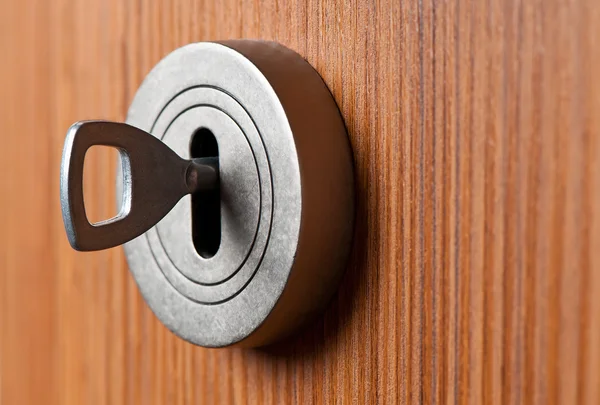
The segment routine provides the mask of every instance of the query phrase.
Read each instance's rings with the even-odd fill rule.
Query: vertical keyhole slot
[[[213,190],[195,193],[191,196],[192,232],[193,243],[198,254],[204,258],[211,258],[216,254],[219,248],[221,240],[220,189],[218,187]],[[219,157],[218,145],[214,135],[208,128],[200,128],[193,134],[190,146],[190,154],[191,158]]]

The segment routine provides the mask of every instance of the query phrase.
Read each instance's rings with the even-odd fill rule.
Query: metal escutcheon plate
[[[125,245],[125,253],[132,273],[146,301],[158,318],[177,335],[197,345],[215,347],[232,345],[253,346],[265,345],[288,335],[324,309],[336,290],[344,270],[352,239],[354,216],[354,196],[352,155],[344,124],[334,99],[317,72],[298,54],[276,43],[260,41],[241,40],[218,43],[196,43],[177,49],[162,60],[149,74],[138,91],[129,110],[127,123],[153,134],[183,157],[188,159],[191,139],[199,128],[208,128],[218,142],[221,203],[221,242],[217,253],[209,258],[198,255],[192,241],[190,196],[183,198],[166,217],[149,231]]]

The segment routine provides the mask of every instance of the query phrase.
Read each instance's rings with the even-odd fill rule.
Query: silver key
[[[164,217],[182,197],[188,194],[214,189],[219,185],[218,158],[206,158],[187,160],[180,157],[157,138],[144,131],[124,123],[101,121],[80,121],[71,126],[67,133],[62,157],[60,191],[62,214],[69,242],[74,249],[82,251],[102,250],[120,245],[137,237],[146,232]],[[83,169],[86,150],[95,145],[111,146],[118,149],[121,159],[123,178],[123,192],[121,209],[117,216],[108,220],[92,224],[86,217],[83,194]]]

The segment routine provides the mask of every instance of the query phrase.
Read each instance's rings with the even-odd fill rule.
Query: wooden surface
[[[59,0],[53,1],[11,0],[2,2],[0,30],[0,404],[76,404],[291,403],[522,404],[600,404],[600,138],[600,4],[594,0],[387,1],[303,2],[234,0],[182,1]],[[66,240],[58,200],[59,165],[64,132],[73,121],[90,118],[123,119],[134,92],[150,68],[168,52],[188,42],[231,38],[272,38],[298,51],[319,71],[335,95],[347,123],[356,157],[359,215],[354,254],[342,288],[324,317],[298,336],[273,348],[208,350],[188,345],[168,332],[149,311],[130,276],[121,249],[91,254],[73,253]],[[90,209],[95,216],[107,216],[113,209],[113,155],[97,153],[91,162]]]

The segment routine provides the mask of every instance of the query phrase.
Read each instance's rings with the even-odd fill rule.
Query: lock
[[[125,124],[96,121],[78,123],[70,128],[66,138],[61,170],[61,207],[69,241],[77,250],[97,250],[123,244],[128,264],[142,295],[154,313],[173,333],[195,344],[208,347],[265,345],[288,335],[322,311],[338,287],[350,250],[354,219],[354,191],[352,155],[344,123],[334,99],[319,75],[301,56],[277,43],[251,40],[237,40],[218,43],[196,43],[179,48],[160,61],[144,80],[130,107]],[[117,184],[120,213],[114,219],[91,225],[86,217],[81,182],[86,149],[98,143],[119,148],[121,159],[120,174]]]

